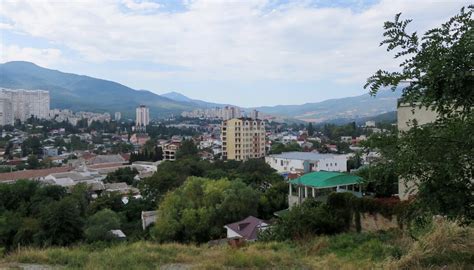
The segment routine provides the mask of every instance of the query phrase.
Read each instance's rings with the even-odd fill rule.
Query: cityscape
[[[474,265],[474,173],[474,66],[474,6],[462,1],[433,3],[422,1],[356,1],[281,1],[126,1],[95,2],[5,2],[0,4],[0,250],[0,269],[472,269]],[[362,24],[356,31],[383,52],[357,38],[341,39],[339,31],[350,37],[353,24]],[[97,36],[93,46],[77,38],[81,29]],[[334,30],[313,28],[303,20],[324,24],[333,19]],[[55,26],[65,16],[77,13],[84,17],[64,22],[64,30]],[[132,28],[125,39],[122,30],[140,21],[142,28]],[[169,26],[168,20],[176,24],[166,31],[152,28],[156,25]],[[18,49],[37,40],[39,48]],[[90,28],[89,23],[99,18],[104,25]],[[45,17],[33,23],[24,14]],[[346,41],[352,55],[338,45]],[[305,43],[315,35],[319,43]],[[350,22],[335,22],[336,15]],[[426,5],[426,12],[413,5]],[[308,75],[307,68],[312,68],[316,73]]]

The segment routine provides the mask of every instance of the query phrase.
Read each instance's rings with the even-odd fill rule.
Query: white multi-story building
[[[10,123],[17,119],[23,122],[24,121],[33,116],[41,119],[45,119],[49,118],[50,102],[50,96],[48,91],[40,90],[8,89],[4,88],[0,88],[0,100],[2,100],[0,109],[2,113],[2,116],[6,116],[3,120]],[[9,112],[11,112],[13,120],[8,116]]]
[[[306,152],[286,152],[281,154],[267,156],[265,159],[267,164],[268,164],[280,173],[305,173],[317,171],[322,171],[347,172],[347,155],[325,154]]]
[[[6,98],[0,98],[0,126],[9,125],[10,125],[14,124],[13,113],[11,100],[10,100]]]
[[[146,127],[149,123],[149,108],[144,105],[140,105],[140,106],[136,108],[136,126],[139,127]]]
[[[250,114],[250,118],[255,119],[259,119],[259,111],[255,110],[253,110]]]
[[[226,106],[222,108],[216,107],[218,108],[204,109],[199,109],[189,112],[183,112],[181,115],[184,117],[197,118],[214,119],[227,120],[235,118],[238,118],[242,116],[242,112],[240,108],[238,107],[230,106]]]
[[[114,117],[115,121],[119,121],[121,118],[121,112],[115,112],[115,116]]]

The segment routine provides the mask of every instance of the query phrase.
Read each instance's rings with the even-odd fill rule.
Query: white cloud
[[[141,12],[123,12],[119,6],[124,5],[132,11],[156,10],[162,8],[160,4],[149,1],[124,0],[120,2],[105,0],[100,2],[90,1],[4,1],[0,8],[0,15],[8,19],[15,30],[35,37],[39,37],[62,45],[77,52],[88,62],[123,61],[149,61],[158,64],[182,67],[186,72],[171,72],[166,75],[178,78],[237,80],[247,81],[256,80],[285,80],[289,81],[320,80],[330,77],[341,83],[360,82],[381,66],[391,67],[394,63],[383,48],[379,48],[383,22],[392,19],[395,13],[403,12],[405,18],[413,18],[417,29],[426,29],[437,25],[457,12],[466,1],[383,1],[360,12],[355,12],[347,8],[319,8],[307,5],[306,0],[268,9],[268,1],[238,1],[198,0],[186,2],[187,11],[173,13],[164,11],[147,14]],[[60,52],[27,48],[5,50],[3,58],[12,59],[18,56],[35,61],[45,54],[60,56]]]
[[[162,6],[159,4],[154,2],[148,1],[144,1],[126,0],[122,0],[122,2],[129,10],[136,11],[154,11],[160,8]]]
[[[4,45],[0,43],[0,62],[17,61],[31,61],[37,64],[44,66],[49,66],[57,64],[62,62],[61,56],[62,54],[60,50],[52,48],[43,49],[39,49],[30,47],[21,47],[14,45]]]

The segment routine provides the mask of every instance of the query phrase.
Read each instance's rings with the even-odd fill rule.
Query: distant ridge
[[[136,90],[115,82],[104,80],[82,75],[67,73],[41,67],[29,62],[17,61],[0,64],[0,86],[8,88],[39,89],[49,90],[51,97],[51,108],[65,108],[77,111],[82,110],[86,111],[109,112],[120,111],[127,117],[133,117],[135,108],[140,104],[144,104],[150,107],[150,113],[155,117],[179,113],[190,108],[196,107],[194,104],[185,102],[178,102],[145,90]]]
[[[280,115],[310,122],[325,122],[336,119],[354,119],[374,116],[395,111],[397,107],[397,101],[401,94],[400,90],[393,92],[390,90],[382,90],[374,97],[368,94],[369,93],[357,96],[335,99],[331,99],[315,103],[308,103],[300,105],[284,105],[257,107],[256,109],[265,113],[276,115]]]
[[[44,68],[29,62],[17,61],[0,64],[0,87],[19,89],[42,89],[50,91],[52,108],[72,109],[76,111],[112,112],[121,111],[124,117],[133,119],[136,106],[143,104],[149,106],[151,116],[155,118],[161,118],[200,108],[211,108],[227,106],[228,104],[214,103],[190,98],[178,92],[171,92],[159,95],[147,90],[136,90],[116,82]],[[386,90],[381,92],[375,97],[365,94],[359,96],[328,100],[320,102],[297,105],[289,105],[267,106],[252,108],[241,108],[245,111],[256,109],[266,114],[280,116],[286,119],[291,118],[304,121],[323,122],[334,120],[355,119],[374,116],[395,111],[397,100],[400,96],[400,91],[393,92]]]
[[[182,102],[187,102],[195,105],[201,108],[212,108],[229,106],[233,106],[234,105],[226,104],[222,104],[209,102],[201,100],[193,99],[190,98],[180,93],[174,91],[163,94],[160,95],[175,101]]]

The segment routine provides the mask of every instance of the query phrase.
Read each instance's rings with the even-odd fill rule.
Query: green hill
[[[178,102],[168,98],[143,90],[136,90],[115,82],[95,78],[87,76],[61,72],[56,70],[46,69],[29,62],[16,61],[0,64],[0,87],[19,89],[41,89],[50,91],[51,101],[51,108],[58,108],[71,109],[75,111],[112,112],[118,111],[122,112],[125,117],[133,117],[136,106],[144,104],[150,107],[150,114],[154,117],[162,117],[174,113],[178,113],[191,108],[196,107],[196,105],[188,102]]]

